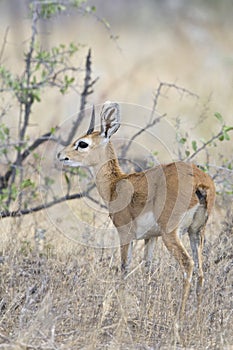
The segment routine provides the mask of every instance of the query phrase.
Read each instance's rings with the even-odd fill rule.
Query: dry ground
[[[205,274],[206,278],[202,305],[199,315],[196,309],[194,282],[188,305],[184,323],[178,338],[176,328],[176,313],[180,296],[182,283],[181,275],[176,263],[168,254],[160,239],[156,250],[153,271],[147,275],[140,263],[142,252],[141,244],[136,244],[134,252],[135,256],[130,275],[124,281],[115,268],[119,263],[119,250],[101,250],[75,244],[50,227],[38,241],[34,239],[34,229],[43,223],[43,214],[39,215],[21,220],[5,220],[1,232],[1,251],[0,320],[0,348],[5,349],[140,349],[232,349],[233,345],[232,262],[233,224],[232,215],[228,214],[223,218],[211,222],[208,227],[205,255]]]

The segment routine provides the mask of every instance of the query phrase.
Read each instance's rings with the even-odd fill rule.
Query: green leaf
[[[187,139],[183,137],[183,139],[182,137],[179,141],[179,143],[184,144],[186,143]]]
[[[66,6],[59,4],[57,5],[57,9],[60,13],[61,12],[66,10]]]
[[[197,143],[194,139],[192,142],[192,147],[195,152],[197,149]]]
[[[4,124],[0,124],[0,140],[3,142],[7,140],[9,136],[10,132],[9,128]]]
[[[218,112],[217,111],[214,115],[222,124],[224,121],[222,115]]]
[[[67,7],[61,4],[45,3],[43,5],[42,3],[40,14],[42,17],[43,18],[48,19],[52,17],[54,15],[59,12],[65,11]]]
[[[77,170],[78,175],[82,178],[86,178],[87,177],[87,173],[85,172],[86,171],[80,168],[76,168]]]
[[[218,141],[223,141],[224,139],[224,135],[222,135],[224,134],[220,135],[218,139],[220,140]]]
[[[228,132],[233,130],[233,126],[224,126],[223,130],[226,132]]]
[[[9,128],[5,126],[4,125],[3,131],[4,129],[4,133],[8,136],[9,136],[10,132]]]
[[[41,99],[39,94],[40,94],[39,90],[34,90],[32,93],[33,100],[36,100],[37,102],[41,102]]]
[[[18,145],[14,145],[15,150],[19,152],[21,152],[23,148],[23,147]]]
[[[54,184],[55,180],[53,178],[46,176],[44,180],[45,180],[45,184],[46,186],[50,186]]]
[[[48,74],[46,70],[44,68],[41,73],[41,76],[43,80],[45,79]]]
[[[230,136],[229,135],[225,130],[223,134],[224,135],[224,139],[228,141],[230,140]]]
[[[72,0],[72,5],[76,7],[80,7],[82,4],[86,2],[86,0]]]
[[[50,133],[53,134],[56,132],[56,128],[54,127],[53,126],[50,130]]]
[[[40,155],[38,153],[34,152],[33,155],[34,159],[36,160],[40,159]]]
[[[78,51],[78,49],[77,45],[76,45],[72,42],[71,42],[69,47],[70,53],[71,54],[73,54]]]
[[[20,187],[22,188],[20,189],[24,189],[32,186],[33,188],[35,184],[34,185],[34,181],[33,183],[30,179],[26,179],[24,180],[23,180]]]
[[[104,25],[105,25],[107,29],[110,29],[110,23],[104,18],[102,18],[102,21]]]
[[[65,172],[64,175],[66,182],[67,186],[71,185],[70,184],[70,180],[67,174]]]
[[[60,51],[58,47],[53,47],[51,50],[53,55],[56,56],[58,55]]]

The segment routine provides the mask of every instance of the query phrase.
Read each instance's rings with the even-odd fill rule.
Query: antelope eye
[[[88,147],[89,145],[89,144],[83,141],[81,141],[78,143],[78,147],[81,147],[79,148],[84,149]]]

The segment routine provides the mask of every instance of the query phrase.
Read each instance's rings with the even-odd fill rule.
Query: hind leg
[[[193,271],[194,262],[183,245],[179,237],[178,230],[174,230],[173,232],[166,234],[165,233],[162,237],[163,241],[169,251],[175,258],[178,262],[182,270],[184,278],[183,283],[183,291],[182,298],[179,311],[179,318],[182,319],[184,315],[186,305],[190,290],[190,287]]]
[[[123,245],[123,243],[120,248],[121,250],[121,270],[123,273],[127,273],[128,271],[129,266],[131,262],[132,258],[133,241],[132,241],[128,243]]]
[[[202,298],[202,293],[204,281],[203,264],[202,255],[204,244],[204,237],[205,227],[202,227],[195,231],[191,229],[189,229],[189,234],[190,244],[192,252],[194,263],[194,270],[196,274],[197,272],[197,282],[196,291],[198,303],[198,307],[199,306]]]
[[[202,255],[204,243],[204,237],[206,222],[208,218],[207,211],[205,206],[201,205],[198,209],[195,215],[194,220],[192,224],[189,228],[188,231],[190,243],[191,248],[195,267],[195,271],[197,274],[197,281],[196,290],[198,305],[199,307],[202,297],[204,279],[203,266]]]
[[[153,259],[155,244],[157,240],[157,237],[150,237],[152,238],[145,239],[144,256],[145,266],[149,268],[151,265]]]

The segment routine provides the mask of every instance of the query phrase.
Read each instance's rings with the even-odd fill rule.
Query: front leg
[[[151,237],[146,239],[145,239],[144,256],[145,266],[148,268],[150,268],[152,263],[154,252],[155,245],[157,241],[157,237]]]
[[[125,273],[127,273],[128,268],[130,264],[132,257],[132,251],[134,235],[133,236],[132,224],[131,219],[129,213],[120,212],[116,214],[115,214],[113,218],[113,222],[118,232],[120,244],[121,260],[121,271]],[[128,223],[126,225],[125,223],[126,219]]]
[[[121,248],[121,270],[123,273],[127,273],[128,271],[128,269],[132,259],[132,255],[133,241],[130,242],[126,244],[122,244],[120,248]]]

